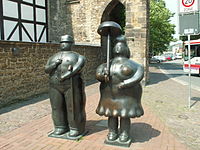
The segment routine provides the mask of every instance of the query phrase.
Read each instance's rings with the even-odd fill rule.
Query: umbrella
[[[110,36],[115,37],[121,34],[122,34],[122,30],[120,25],[115,22],[111,21],[106,21],[102,23],[101,23],[99,27],[98,28],[97,32],[102,36],[107,36],[107,59],[106,72],[105,77],[107,81],[109,78],[110,70],[109,72],[110,66],[110,46],[111,42],[110,37],[112,37]]]

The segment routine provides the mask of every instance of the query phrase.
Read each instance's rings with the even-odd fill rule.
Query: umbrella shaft
[[[108,74],[109,76],[110,63],[110,43],[111,45],[110,40],[110,34],[108,34],[107,41],[107,68]]]

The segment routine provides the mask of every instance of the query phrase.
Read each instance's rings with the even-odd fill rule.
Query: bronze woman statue
[[[99,104],[97,108],[96,113],[108,117],[108,124],[109,132],[107,136],[107,141],[114,141],[118,139],[120,143],[125,143],[131,141],[129,133],[130,127],[130,118],[140,117],[144,114],[143,109],[141,105],[141,101],[142,89],[140,82],[142,80],[144,73],[143,67],[139,64],[129,59],[130,55],[130,52],[126,42],[126,39],[124,35],[121,35],[116,38],[116,43],[112,52],[114,58],[110,62],[110,68],[109,79],[105,79],[106,73],[106,64],[103,64],[98,67],[96,73],[96,78],[101,82],[100,87],[100,99]],[[120,133],[118,133],[118,116],[120,119]]]
[[[49,78],[50,88],[49,93],[52,110],[52,117],[54,125],[54,130],[49,136],[55,137],[59,137],[66,133],[67,133],[67,138],[71,139],[75,139],[84,133],[85,127],[86,118],[85,107],[85,96],[84,85],[81,73],[85,64],[85,57],[78,54],[78,53],[71,51],[71,47],[74,42],[73,38],[69,35],[61,36],[61,41],[60,48],[61,46],[61,51],[57,53],[50,57],[45,67],[45,72],[49,74]]]

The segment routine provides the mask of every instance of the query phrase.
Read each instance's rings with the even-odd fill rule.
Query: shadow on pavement
[[[196,78],[200,78],[200,75],[198,74],[191,74],[191,76]],[[186,74],[187,76],[189,75],[187,74]]]
[[[171,63],[163,63],[161,66],[160,64],[161,68],[161,69],[170,70],[183,70],[183,66],[180,64],[169,62]],[[167,66],[167,67],[166,68],[166,66]]]
[[[167,80],[171,78],[182,77],[180,76],[185,76],[185,74],[173,73],[174,74],[169,73],[163,74],[165,73],[150,72],[149,75],[150,79],[147,85],[147,86],[150,85],[156,84],[163,81]],[[159,69],[159,66],[157,65],[153,66],[150,66],[158,69]],[[166,68],[165,69],[166,71]]]
[[[131,125],[131,129],[130,133],[133,143],[136,142],[143,142],[148,141],[153,138],[159,136],[161,132],[159,130],[152,128],[153,127],[149,124],[143,123],[132,123]],[[103,131],[108,129],[107,124],[107,120],[89,120],[91,121],[87,121],[86,126],[86,130],[87,130],[90,132],[86,135],[96,134],[95,133]]]
[[[150,72],[149,73],[149,83],[148,81],[147,86],[150,85],[156,84],[162,81],[168,80],[170,78],[168,77],[162,73]],[[149,68],[150,67],[153,68],[160,69],[160,67],[164,64],[162,63],[158,64],[150,64]],[[156,70],[154,69],[149,69],[152,70]]]
[[[16,109],[18,109],[25,106],[37,103],[38,102],[45,100],[49,98],[48,94],[42,94],[31,98],[25,99],[27,100],[17,102],[9,105],[2,108],[0,108],[0,115],[4,113],[6,113]]]
[[[178,74],[172,74],[168,73],[165,75],[168,75],[173,78],[174,77],[178,77],[185,76],[185,74],[180,74],[176,73]]]
[[[200,102],[200,97],[192,97],[191,100],[195,102],[191,104],[191,108],[192,107],[198,102]]]
[[[49,99],[49,94],[47,93],[44,94],[36,95],[26,99],[15,102],[12,103],[4,106],[0,108],[0,115],[4,113],[6,113],[20,108],[26,106],[40,102],[44,100]],[[92,80],[94,81],[88,82],[86,83],[85,86],[86,87],[96,83],[98,82],[96,80]]]
[[[150,79],[147,85],[147,86],[150,85],[157,84],[158,83],[169,79],[169,77],[168,77],[162,73],[160,73],[150,72],[150,76],[149,74],[150,78]]]
[[[149,124],[143,123],[135,123],[131,124],[131,137],[133,142],[143,142],[148,141],[153,138],[159,136],[161,132],[159,130],[152,128],[153,127]]]
[[[87,135],[96,134],[94,133],[100,132],[107,129],[107,120],[88,120],[90,121],[86,121],[86,130],[88,130],[89,131]]]

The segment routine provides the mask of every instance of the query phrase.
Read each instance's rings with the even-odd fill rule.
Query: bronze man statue
[[[85,101],[86,101],[84,88],[84,84],[81,73],[83,68],[85,64],[85,57],[80,55],[77,53],[70,50],[74,42],[73,38],[69,35],[63,35],[61,39],[60,45],[61,51],[57,53],[50,57],[45,67],[45,72],[49,74],[49,82],[50,88],[49,93],[52,110],[52,118],[54,125],[54,131],[48,136],[55,137],[59,137],[71,139],[76,139],[84,134],[85,128],[86,117],[85,108]]]
[[[140,84],[144,74],[144,70],[142,66],[135,62],[129,59],[130,55],[130,52],[124,35],[119,35],[116,39],[115,45],[112,51],[113,58],[109,61],[110,65],[108,69],[106,63],[102,64],[97,68],[96,73],[96,78],[101,82],[100,87],[100,99],[99,104],[97,108],[96,113],[108,117],[108,126],[109,132],[105,141],[106,145],[107,144],[122,146],[129,147],[131,143],[131,139],[129,134],[130,128],[130,118],[133,118],[142,116],[144,112],[141,103],[142,88]],[[118,132],[118,116],[120,119],[120,129]],[[113,27],[112,22],[109,27],[111,28]],[[100,31],[103,25],[100,25]]]

